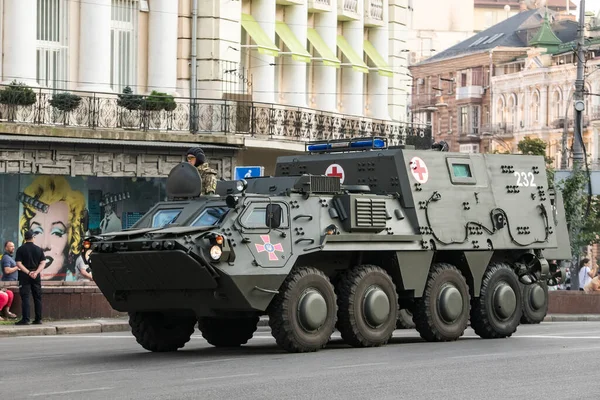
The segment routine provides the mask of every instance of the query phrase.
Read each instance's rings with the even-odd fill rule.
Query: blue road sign
[[[239,166],[235,168],[235,180],[239,180],[241,179],[259,177],[264,175],[264,167],[260,166]]]

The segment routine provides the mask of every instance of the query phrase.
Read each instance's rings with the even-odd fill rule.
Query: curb
[[[118,332],[128,331],[131,329],[129,325],[128,321],[96,321],[77,323],[64,321],[53,323],[49,322],[41,326],[32,325],[24,326],[16,326],[12,325],[4,326],[0,326],[0,338],[5,337],[34,336],[57,335],[95,333]]]
[[[35,336],[56,335],[79,334],[121,332],[130,331],[131,329],[127,320],[92,320],[83,322],[62,321],[58,321],[54,323],[49,322],[41,326],[35,325],[22,326],[6,325],[0,325],[0,338],[5,337]],[[543,322],[600,322],[600,314],[557,314],[546,316]],[[258,327],[268,327],[269,320],[268,316],[261,316],[258,323]]]

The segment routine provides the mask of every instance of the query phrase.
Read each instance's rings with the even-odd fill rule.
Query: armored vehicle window
[[[194,226],[211,226],[216,224],[222,219],[229,209],[226,207],[212,207],[204,209],[201,213],[194,221],[191,225]]]
[[[465,184],[469,185],[476,184],[476,179],[473,173],[474,170],[472,160],[468,157],[450,157],[446,158],[449,173],[451,182],[456,185]]]
[[[152,227],[156,228],[165,226],[174,222],[181,212],[181,209],[170,209],[166,210],[160,210],[155,213],[152,220]]]
[[[263,206],[256,207],[250,210],[243,215],[241,221],[243,225],[248,228],[262,228],[266,227],[265,223],[266,211],[266,204],[263,208]],[[284,212],[282,215],[280,223],[282,227],[285,221]]]
[[[461,178],[468,177],[472,177],[470,167],[468,164],[459,164],[457,163],[452,165],[453,167],[453,172],[455,177],[459,177]]]

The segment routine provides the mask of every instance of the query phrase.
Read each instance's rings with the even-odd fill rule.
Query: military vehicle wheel
[[[520,284],[517,276],[508,265],[501,263],[489,265],[484,275],[479,298],[472,298],[471,325],[477,335],[483,338],[499,338],[510,337],[516,330],[522,315],[522,298]]]
[[[416,328],[422,338],[428,341],[453,341],[462,336],[468,324],[470,303],[469,289],[465,278],[455,266],[444,263],[438,263],[433,265],[430,271],[424,292],[422,297],[415,300],[413,319]]]
[[[159,312],[129,312],[129,323],[132,329],[132,333],[140,345],[147,350],[155,352],[168,352],[175,351],[183,347],[190,339],[195,329],[196,317],[185,317]]]
[[[336,297],[333,286],[326,275],[320,270],[310,267],[301,267],[291,271],[279,290],[268,309],[269,321],[273,336],[280,347],[289,352],[303,352],[316,351],[324,347],[331,336],[335,327],[337,310]]]
[[[396,327],[398,304],[396,288],[391,278],[386,271],[379,267],[371,265],[363,265],[346,271],[341,276],[336,289],[338,297],[338,319],[337,328],[345,342],[355,347],[371,347],[384,345],[389,341]]]
[[[203,337],[207,340],[208,343],[216,347],[236,347],[247,343],[252,337],[257,328],[259,316],[254,317],[230,318],[229,319],[223,318],[203,317],[198,319],[198,325]]]
[[[548,308],[548,286],[542,282],[538,282],[530,285],[523,285],[522,300],[523,298],[523,313],[520,322],[524,324],[537,324],[543,321],[543,320],[547,314]]]
[[[413,319],[413,315],[411,311],[407,309],[401,309],[398,314],[398,318],[396,324],[396,328],[399,329],[414,329],[415,325]]]

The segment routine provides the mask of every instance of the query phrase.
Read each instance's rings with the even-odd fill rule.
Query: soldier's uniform
[[[202,180],[202,194],[216,194],[217,178],[217,171],[209,167],[208,163],[205,163],[198,166],[197,169],[199,170]]]
[[[202,181],[202,195],[212,194],[216,194],[217,178],[217,171],[209,167],[204,153],[202,149],[198,147],[193,147],[195,148],[191,148],[187,151],[188,161],[197,168],[200,173]]]

